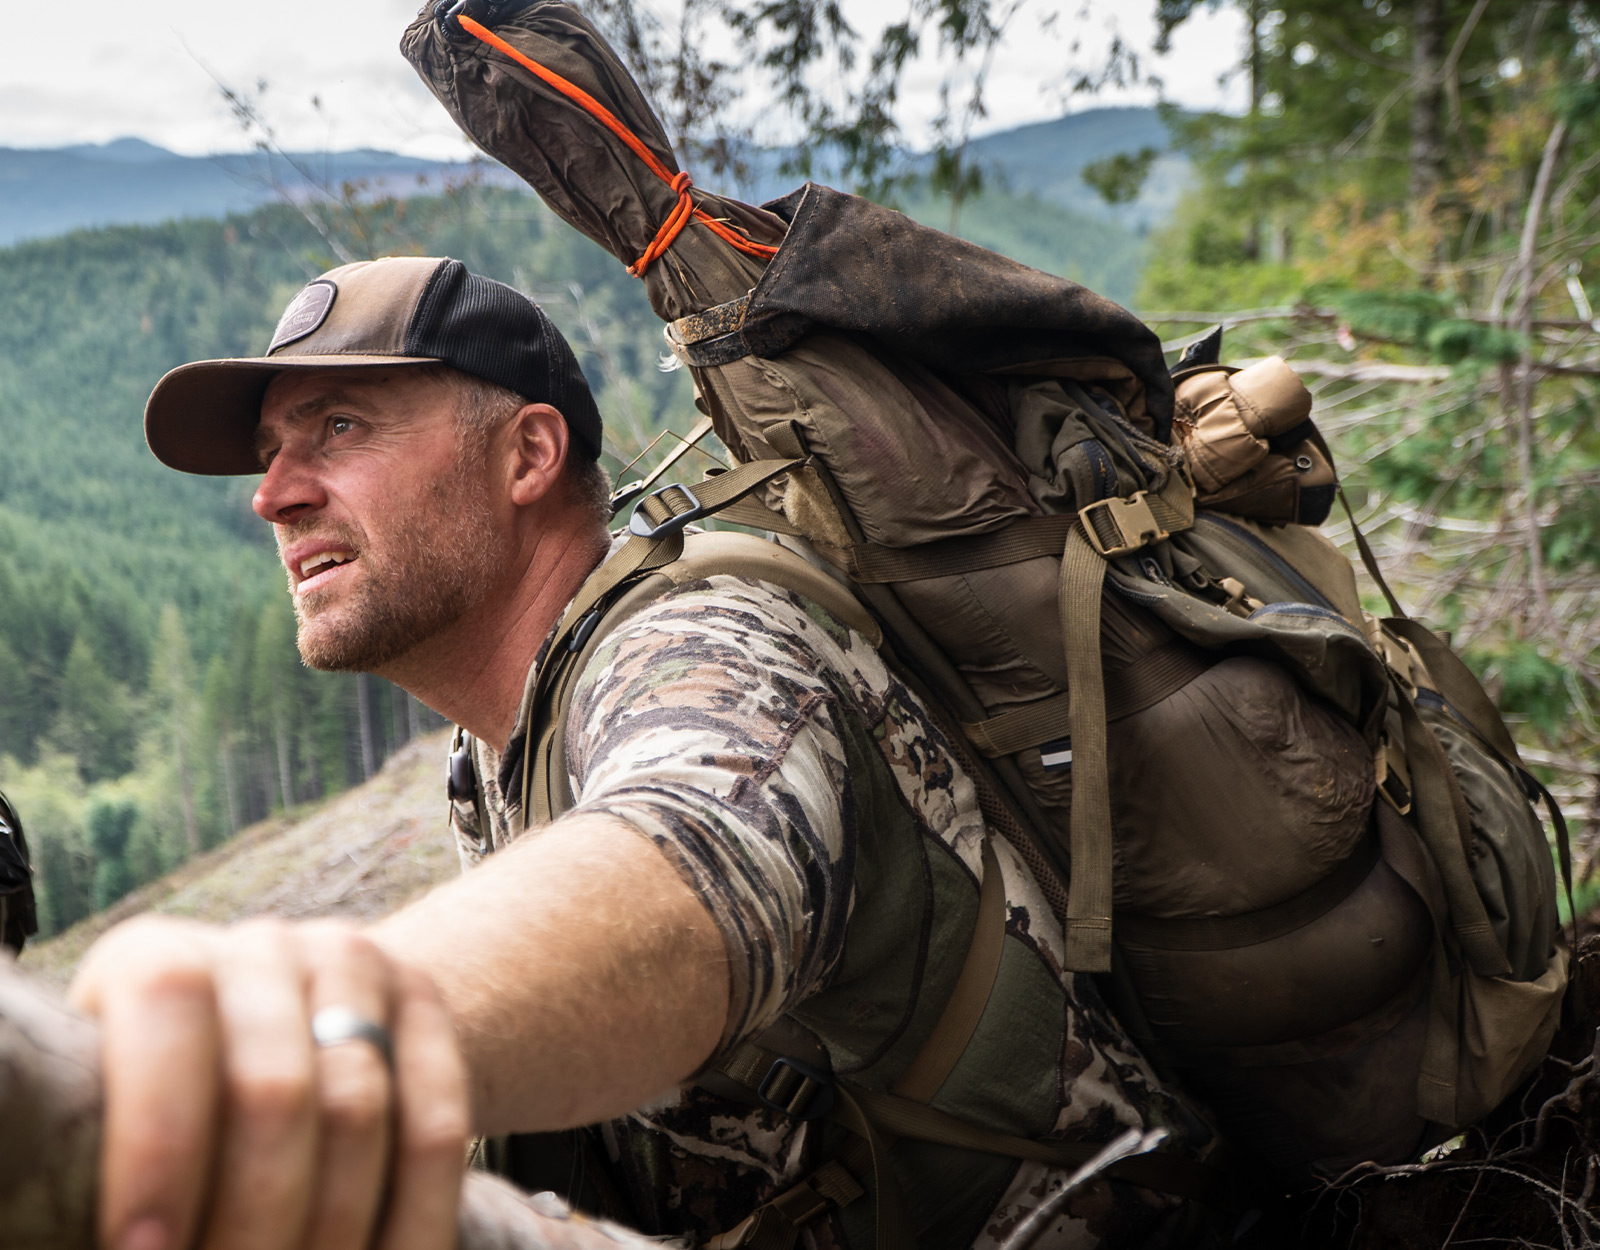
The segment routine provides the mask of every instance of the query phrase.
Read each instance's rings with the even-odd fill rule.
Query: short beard
[[[320,601],[334,594],[315,591],[294,598],[298,649],[307,666],[324,671],[380,672],[455,623],[484,600],[504,566],[507,538],[496,529],[480,484],[460,471],[432,490],[427,514],[402,517],[390,526],[383,555],[375,554],[369,542],[353,543],[366,580],[360,594],[340,606],[319,611]]]

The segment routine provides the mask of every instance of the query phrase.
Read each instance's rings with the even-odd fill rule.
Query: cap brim
[[[155,386],[146,404],[144,425],[147,444],[160,461],[177,470],[200,475],[243,475],[262,471],[254,442],[263,395],[272,378],[288,370],[413,366],[439,363],[438,358],[340,354],[228,359],[195,362],[172,369]]]

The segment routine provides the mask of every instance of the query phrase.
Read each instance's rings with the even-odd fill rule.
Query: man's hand
[[[225,930],[170,919],[142,918],[116,928],[92,950],[72,987],[72,999],[102,1023],[106,1113],[99,1219],[102,1244],[112,1250],[443,1250],[453,1245],[467,1125],[467,1082],[449,1016],[428,976],[392,958],[348,924],[253,921]],[[392,1033],[395,1065],[391,1075],[377,1047],[360,1040],[319,1049],[312,1040],[311,1017],[328,1006],[348,1007]]]

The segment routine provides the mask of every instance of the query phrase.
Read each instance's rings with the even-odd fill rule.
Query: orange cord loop
[[[501,52],[586,111],[624,142],[658,178],[678,194],[679,200],[642,255],[626,271],[641,278],[648,266],[662,255],[692,219],[706,226],[732,246],[747,254],[766,259],[777,254],[778,248],[752,240],[694,206],[688,190],[694,184],[686,170],[674,175],[622,122],[588,92],[528,57],[474,19],[463,14],[457,19],[461,27],[489,46]]]

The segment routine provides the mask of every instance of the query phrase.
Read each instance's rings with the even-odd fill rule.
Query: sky
[[[397,52],[398,37],[415,12],[417,0],[273,0],[270,4],[214,0],[72,0],[53,40],[31,42],[29,55],[12,55],[0,77],[0,147],[54,147],[134,136],[190,156],[249,147],[217,84],[252,94],[265,82],[258,104],[285,149],[323,151],[370,147],[436,159],[464,159],[472,149]],[[988,115],[978,132],[1004,129],[1097,105],[1154,102],[1150,88],[1065,99],[1056,88],[1064,68],[1105,45],[1113,21],[1133,45],[1147,49],[1153,37],[1153,0],[1088,0],[1087,20],[1077,20],[1083,0],[1023,0],[987,80]],[[1217,82],[1218,70],[1237,62],[1242,30],[1239,15],[1230,6],[1215,14],[1203,10],[1181,29],[1172,55],[1150,65],[1165,80],[1167,97],[1188,107],[1240,110],[1244,84]],[[938,67],[926,62],[907,76],[908,139],[920,146],[937,107]],[[905,0],[844,0],[845,15],[863,32],[874,31],[903,12]],[[1068,47],[1075,37],[1084,45],[1076,59]],[[1052,29],[1041,29],[1041,18],[1056,12]]]

